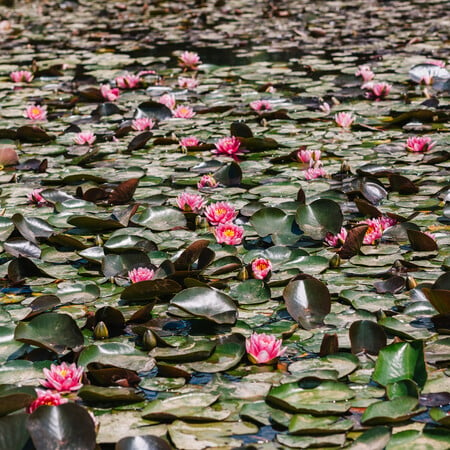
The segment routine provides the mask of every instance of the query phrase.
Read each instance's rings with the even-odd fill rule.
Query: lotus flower
[[[214,230],[214,234],[216,239],[218,243],[222,243],[230,245],[237,245],[241,243],[243,238],[244,229],[241,227],[232,223],[220,223]]]
[[[108,84],[104,84],[106,85],[101,85],[100,90],[102,97],[109,102],[112,102],[118,99],[120,95],[120,92],[118,88],[113,88]]]
[[[198,86],[199,82],[196,78],[190,77],[192,78],[184,77],[179,77],[178,80],[178,84],[180,88],[183,88],[190,89],[190,90],[194,89]]]
[[[327,175],[326,171],[321,167],[310,167],[310,168],[304,171],[304,176],[306,180],[310,180],[322,177],[326,177]]]
[[[217,187],[219,184],[215,178],[211,175],[203,175],[200,180],[197,184],[198,189],[202,189],[206,187],[213,188]]]
[[[252,261],[251,266],[254,279],[255,278],[261,280],[265,279],[268,275],[272,269],[272,265],[270,259],[260,257]]]
[[[200,143],[200,141],[194,136],[189,136],[181,139],[180,140],[180,145],[184,147],[195,147],[199,145]]]
[[[215,225],[222,224],[233,221],[237,216],[237,212],[233,206],[227,202],[217,202],[207,206],[204,213],[206,218],[211,225]]]
[[[173,117],[176,118],[180,118],[189,119],[195,116],[195,113],[191,107],[184,105],[180,105],[173,110]]]
[[[357,71],[355,72],[355,76],[360,76],[362,77],[364,82],[366,83],[372,80],[375,76],[374,72],[372,71],[368,65],[361,65],[363,66],[359,66]]]
[[[79,145],[91,145],[95,142],[96,138],[95,134],[89,131],[85,131],[87,132],[81,132],[77,134],[74,138],[74,142]]]
[[[348,234],[347,230],[343,227],[342,227],[338,234],[335,235],[329,232],[326,234],[324,239],[325,243],[331,247],[340,247],[344,244]]]
[[[38,206],[42,206],[46,204],[46,200],[42,197],[41,192],[44,190],[41,188],[37,188],[39,189],[34,189],[34,190],[27,194],[28,201],[30,204],[34,204]]]
[[[407,139],[405,146],[406,149],[411,152],[425,152],[429,150],[435,146],[436,144],[429,136],[425,136],[421,137],[415,136],[417,137],[411,137]]]
[[[246,341],[246,349],[248,358],[252,364],[272,364],[277,358],[285,353],[286,347],[282,348],[282,340],[275,337],[276,336],[270,335],[253,333]]]
[[[115,80],[116,86],[122,89],[133,89],[137,87],[141,81],[141,79],[139,75],[129,74],[125,74],[127,75],[115,77]]]
[[[128,277],[132,283],[135,283],[143,281],[147,281],[153,279],[154,275],[154,270],[150,269],[146,267],[139,267],[134,269],[133,269],[128,272]]]
[[[154,121],[150,118],[146,117],[141,117],[143,118],[138,118],[133,120],[132,123],[132,128],[137,131],[143,131],[148,129],[152,129],[155,125]]]
[[[205,199],[200,195],[195,193],[184,192],[178,196],[176,200],[178,206],[182,211],[189,212],[199,213],[203,208],[205,203]]]
[[[10,77],[12,81],[16,83],[25,82],[29,83],[33,80],[33,76],[32,72],[25,70],[22,70],[18,71],[14,71],[10,73]]]
[[[179,66],[186,70],[198,70],[198,65],[202,63],[199,56],[196,52],[185,51],[180,55],[179,60]]]
[[[30,414],[34,412],[39,406],[46,405],[57,406],[68,402],[67,398],[63,398],[59,392],[54,392],[47,390],[39,389],[35,389],[37,396],[37,398],[27,407],[26,412]]]
[[[272,107],[269,101],[263,100],[257,100],[250,103],[250,106],[253,110],[258,112],[269,111],[273,108]]]
[[[229,137],[225,137],[218,140],[215,144],[215,148],[211,151],[216,154],[221,154],[231,156],[233,156],[244,153],[240,147],[241,144],[238,138],[233,136]]]
[[[47,113],[46,106],[34,105],[29,105],[26,109],[24,115],[27,118],[34,121],[46,120]]]
[[[389,93],[392,87],[393,86],[385,82],[381,83],[377,83],[369,82],[362,86],[363,89],[367,90],[366,94],[366,98],[372,99],[378,101],[386,97]]]
[[[79,390],[84,385],[81,383],[81,379],[83,372],[83,367],[77,367],[75,363],[68,365],[65,361],[62,364],[58,365],[51,364],[50,369],[44,368],[43,371],[47,379],[39,381],[42,386],[61,392],[67,392]]]
[[[338,113],[334,116],[334,119],[337,125],[345,129],[349,129],[354,121],[355,121],[355,118],[352,113],[342,112]]]

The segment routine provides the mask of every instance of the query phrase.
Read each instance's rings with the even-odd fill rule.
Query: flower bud
[[[244,267],[242,267],[237,276],[237,279],[240,281],[244,281],[248,279],[249,277],[248,269],[245,265]]]
[[[337,268],[340,266],[341,262],[341,258],[339,254],[337,253],[333,255],[333,256],[329,261],[329,267],[332,268]]]
[[[147,329],[144,333],[142,338],[143,346],[144,349],[149,351],[156,347],[157,345],[157,339],[155,334],[151,329]]]
[[[109,338],[109,333],[108,329],[106,325],[103,321],[99,321],[101,322],[98,322],[94,329],[94,339],[99,340],[105,339]]]
[[[406,278],[406,286],[407,290],[410,290],[416,288],[418,284],[414,277],[413,277],[409,275]]]

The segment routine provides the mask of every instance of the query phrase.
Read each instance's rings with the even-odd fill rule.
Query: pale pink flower
[[[143,131],[148,129],[152,129],[155,125],[154,121],[150,118],[146,117],[141,117],[143,118],[138,118],[133,120],[132,123],[132,128],[137,131]]]
[[[185,51],[180,55],[179,60],[179,66],[186,70],[190,69],[191,70],[198,70],[198,65],[202,63],[199,56],[196,52]]]
[[[10,73],[10,77],[12,81],[16,83],[25,82],[30,83],[33,79],[33,73],[27,70],[21,70],[19,71],[14,71]]]
[[[377,101],[382,99],[386,97],[389,93],[392,87],[393,86],[385,82],[379,83],[368,82],[361,87],[366,90],[367,90],[366,95],[365,93],[366,98],[372,99]]]
[[[390,227],[395,225],[397,224],[397,220],[388,216],[382,216],[378,218],[381,225],[383,231]]]
[[[430,64],[438,66],[442,68],[445,68],[446,64],[444,61],[440,60],[434,60],[433,59],[425,61],[425,64]]]
[[[296,156],[298,160],[299,161],[303,163],[309,163],[310,165],[315,161],[319,161],[321,156],[321,151],[319,150],[308,150],[302,149],[297,151]]]
[[[253,110],[258,112],[269,111],[273,108],[272,107],[269,101],[263,100],[255,100],[255,101],[249,103],[250,106]]]
[[[355,121],[355,117],[352,113],[344,112],[340,112],[336,114],[335,113],[334,119],[337,125],[345,129],[349,129],[354,121]]]
[[[200,141],[194,136],[189,136],[181,139],[180,140],[180,145],[184,147],[195,147],[199,145],[200,143]]]
[[[42,389],[35,389],[37,396],[37,398],[27,407],[26,412],[29,414],[33,413],[36,409],[43,405],[56,406],[63,404],[68,402],[68,399],[61,397],[61,393]]]
[[[83,371],[83,367],[79,367],[74,363],[68,365],[65,361],[59,365],[51,364],[50,369],[44,368],[43,371],[46,379],[40,381],[42,386],[61,392],[67,392],[79,390],[84,385],[81,381]]]
[[[319,105],[319,109],[326,114],[329,114],[331,111],[331,105],[326,102],[324,102]]]
[[[34,105],[29,105],[26,109],[24,115],[27,118],[34,121],[46,120],[47,115],[47,111],[46,106]]]
[[[176,100],[174,95],[172,94],[163,94],[158,100],[158,102],[164,105],[170,109],[172,110],[175,108]]]
[[[368,65],[361,65],[363,66],[359,66],[357,71],[355,72],[355,76],[360,76],[362,77],[364,82],[366,83],[372,80],[375,76],[374,72],[372,71]]]
[[[432,73],[427,72],[420,78],[419,83],[422,84],[429,86],[433,84],[433,78],[431,74]]]
[[[231,222],[236,218],[238,213],[235,209],[230,203],[222,201],[211,204],[206,207],[204,213],[206,218],[211,225],[216,225]]]
[[[111,88],[110,84],[100,85],[100,91],[103,98],[109,102],[112,102],[118,99],[120,95],[120,92],[118,88]]]
[[[193,89],[194,89],[199,85],[199,81],[195,78],[191,77],[192,78],[184,77],[179,77],[178,80],[178,84],[180,88],[184,88],[192,90]]]
[[[126,74],[126,75],[116,77],[115,79],[115,83],[118,88],[125,89],[132,89],[137,88],[141,81],[141,79],[139,75],[130,74]]]
[[[189,119],[195,116],[196,113],[195,113],[191,107],[184,105],[180,105],[173,110],[173,117],[176,118],[180,118]]]
[[[243,227],[236,225],[232,223],[222,223],[213,229],[214,235],[218,243],[222,243],[230,245],[237,245],[241,243],[243,238],[244,231]]]
[[[326,235],[324,239],[325,243],[331,247],[341,247],[344,243],[347,237],[348,233],[346,229],[347,228],[342,227],[338,234],[335,235],[329,232]]]
[[[424,234],[431,238],[435,241],[436,241],[436,238],[434,234],[428,231],[424,231]]]
[[[90,131],[84,131],[86,132],[81,132],[77,134],[74,138],[74,142],[79,145],[91,145],[95,142],[96,138],[95,134]]]
[[[11,22],[7,20],[4,20],[0,21],[0,33],[5,34],[11,32],[12,28]]]
[[[429,136],[417,136],[413,137],[409,137],[406,142],[405,147],[408,151],[413,152],[425,152],[432,149],[436,144]]]
[[[203,175],[200,180],[197,184],[198,189],[202,189],[206,187],[213,188],[217,187],[219,184],[215,178],[211,175]]]
[[[282,347],[282,339],[277,339],[274,335],[270,335],[253,333],[250,337],[246,339],[246,346],[247,356],[251,363],[256,364],[269,364],[274,362],[277,358],[285,353],[287,347]]]
[[[153,70],[143,70],[141,71],[136,75],[140,77],[148,75],[154,75],[157,73]]]
[[[176,200],[178,206],[182,211],[189,212],[199,213],[205,205],[205,199],[201,195],[194,193],[184,192],[179,194]]]
[[[272,265],[270,260],[266,258],[257,258],[256,259],[252,261],[251,266],[254,279],[255,278],[261,280],[265,279],[272,269]]]
[[[310,180],[322,177],[326,177],[327,175],[326,171],[321,167],[311,167],[304,171],[304,176],[306,180]]]
[[[215,144],[215,149],[212,150],[213,153],[218,154],[222,154],[230,156],[233,156],[244,153],[240,147],[241,144],[238,138],[234,136],[229,137],[225,137],[218,140]]]
[[[39,189],[34,189],[34,190],[27,194],[28,201],[30,204],[34,204],[38,206],[43,206],[46,202],[46,200],[42,197],[41,192],[44,190],[41,188],[37,188]]]
[[[374,244],[382,237],[383,229],[380,219],[376,218],[368,219],[359,223],[362,224],[367,224],[369,227],[364,235],[363,244],[370,245]]]
[[[135,283],[143,281],[151,280],[154,276],[154,270],[146,267],[139,267],[134,269],[133,269],[128,272],[128,277],[132,283]]]

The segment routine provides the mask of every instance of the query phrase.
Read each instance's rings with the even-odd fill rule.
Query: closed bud
[[[380,310],[379,309],[376,313],[376,317],[378,322],[386,318],[387,317],[384,311]]]
[[[410,290],[416,288],[418,284],[414,277],[408,275],[406,278],[406,286],[407,290]]]
[[[209,226],[209,224],[206,218],[199,215],[197,215],[195,219],[195,224],[197,229],[207,229]]]
[[[95,241],[95,245],[98,246],[102,246],[104,242],[100,235],[96,235]]]
[[[248,269],[245,265],[244,267],[242,267],[237,276],[237,279],[241,281],[244,281],[248,279],[249,277]]]
[[[351,173],[351,166],[347,163],[345,161],[341,163],[340,173]]]
[[[101,322],[98,322],[94,329],[94,339],[99,340],[105,339],[109,338],[109,333],[108,329],[106,325],[103,321],[99,321]]]
[[[147,329],[144,333],[142,339],[143,343],[143,347],[144,349],[149,351],[156,347],[157,345],[157,339],[155,334],[151,329]]]
[[[336,268],[340,266],[341,262],[341,258],[339,254],[337,253],[333,255],[333,256],[329,261],[329,267],[332,268]]]

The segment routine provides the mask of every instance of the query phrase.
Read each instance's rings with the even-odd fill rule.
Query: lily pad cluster
[[[414,12],[401,3],[339,5],[339,15],[331,2],[144,2],[31,2],[32,7],[0,8],[0,164],[0,281],[0,449],[98,448],[138,449],[268,448],[449,448],[450,316],[449,238],[450,204],[448,135],[450,78],[444,45],[446,1],[414,2]],[[64,394],[62,403],[31,408],[52,365],[65,363],[82,369],[81,388]],[[244,235],[231,246],[220,242],[204,206],[225,203],[233,207],[232,222]],[[246,352],[251,335],[272,335],[271,342],[282,340],[283,350],[264,365]],[[202,197],[196,208],[181,208],[177,200],[184,192]],[[418,13],[435,35],[417,37],[413,23]],[[352,114],[346,126],[338,126],[337,113]],[[405,143],[414,136],[422,145],[417,152]],[[258,275],[251,264],[265,261],[264,275]],[[218,142],[228,136],[233,145],[223,152]],[[363,84],[358,73],[376,77]],[[139,270],[148,275],[146,279],[129,276]]]

